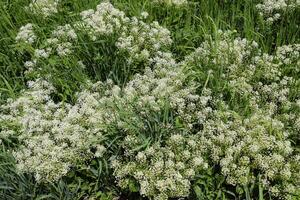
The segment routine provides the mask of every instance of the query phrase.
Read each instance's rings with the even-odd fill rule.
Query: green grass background
[[[281,19],[272,25],[267,25],[254,6],[261,1],[253,0],[191,0],[188,5],[180,8],[163,6],[155,4],[150,0],[111,0],[113,5],[123,11],[129,16],[139,16],[142,11],[147,11],[149,15],[148,22],[156,20],[163,26],[170,29],[174,43],[171,48],[176,60],[180,61],[209,37],[216,38],[218,29],[227,30],[237,30],[239,36],[258,42],[264,52],[268,53],[273,52],[276,47],[287,44],[299,43],[300,39],[299,34],[300,14],[299,10],[284,13]],[[30,23],[37,24],[41,29],[40,35],[51,32],[55,26],[73,22],[79,19],[78,13],[87,9],[93,8],[102,1],[96,0],[64,0],[61,5],[62,11],[47,19],[35,15],[24,11],[24,7],[29,6],[30,0],[0,0],[0,105],[8,99],[17,97],[21,90],[26,88],[26,79],[24,75],[24,63],[29,55],[20,53],[20,49],[27,47],[16,46],[15,38],[21,26]],[[109,177],[103,181],[103,174],[107,173],[107,163],[103,161],[93,161],[90,169],[80,169],[57,183],[42,185],[36,183],[31,175],[19,174],[14,170],[14,160],[4,147],[0,147],[0,193],[0,199],[6,200],[23,199],[84,199],[85,194],[94,194],[95,199],[111,199],[117,188],[102,188],[102,183],[112,181]],[[79,88],[80,84],[85,78],[81,71],[71,68],[60,73],[54,81],[60,88],[59,98],[65,101],[72,101],[72,94]],[[213,179],[208,169],[207,175],[203,175],[205,182],[198,184],[204,184],[207,197],[198,197],[199,200],[209,198],[209,193],[218,193],[222,177]],[[110,73],[103,71],[96,73],[92,77],[97,80],[106,79],[101,75]],[[129,192],[125,199],[140,199],[133,193]],[[83,49],[81,54],[90,56],[91,49]],[[103,46],[100,51],[114,51]],[[228,195],[234,199],[238,197],[228,191]],[[218,199],[225,199],[225,195],[221,192]],[[120,65],[120,62],[109,63],[109,65]],[[129,78],[124,77],[120,84]],[[100,192],[100,188],[107,193]]]

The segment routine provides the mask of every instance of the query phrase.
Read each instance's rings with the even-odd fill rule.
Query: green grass
[[[183,7],[168,7],[154,4],[152,0],[111,0],[113,5],[123,11],[129,16],[139,16],[142,11],[147,11],[149,15],[147,22],[157,21],[171,31],[173,43],[170,49],[174,54],[177,61],[181,61],[204,41],[218,38],[218,30],[237,30],[238,35],[252,41],[257,41],[264,53],[273,53],[276,47],[300,42],[300,14],[299,9],[291,13],[286,12],[278,22],[272,25],[267,25],[254,7],[260,0],[191,0],[189,4]],[[138,196],[136,191],[122,191],[118,188],[113,186],[113,178],[102,175],[111,173],[106,160],[93,160],[89,169],[75,169],[57,183],[49,184],[37,184],[31,174],[21,174],[16,171],[14,160],[10,153],[10,147],[0,144],[0,200],[50,199],[65,200],[84,199],[88,196],[96,199],[109,200],[121,193],[121,199],[147,199]],[[24,74],[24,63],[34,51],[26,46],[20,46],[15,43],[15,38],[21,26],[29,22],[36,24],[39,28],[39,38],[46,38],[55,26],[74,22],[79,19],[78,12],[94,7],[100,2],[96,0],[65,0],[61,5],[63,11],[47,19],[35,15],[24,11],[24,7],[29,4],[30,0],[0,0],[0,105],[4,104],[8,98],[16,98],[26,87],[27,78]],[[55,74],[51,78],[58,91],[56,99],[61,101],[74,102],[74,95],[80,88],[87,78],[92,79],[93,81],[111,78],[122,87],[137,71],[127,73],[124,58],[116,57],[113,42],[105,39],[96,42],[88,41],[84,36],[80,36],[78,46],[78,56],[46,63],[43,74]],[[257,185],[236,189],[245,191],[245,198],[239,196],[239,192],[225,185],[222,177],[212,178],[213,170],[195,180],[191,199],[267,199],[268,195],[264,195],[260,183],[257,194],[252,192]],[[82,57],[90,67],[86,72],[73,67]],[[299,96],[299,87],[294,89],[294,98]],[[231,104],[236,105],[240,103],[237,99]],[[216,85],[223,83],[216,80]]]

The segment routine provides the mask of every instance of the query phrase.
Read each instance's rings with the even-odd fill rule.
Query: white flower
[[[149,16],[148,12],[142,12],[141,15],[143,19],[145,19]]]
[[[193,165],[196,167],[198,167],[202,165],[203,163],[203,158],[199,157],[197,157],[193,159]]]
[[[27,43],[32,44],[34,43],[37,37],[36,36],[33,30],[33,25],[30,23],[27,24],[21,27],[16,37],[16,41],[18,42],[23,41]]]
[[[59,0],[33,0],[32,3],[29,4],[29,9],[36,14],[42,14],[42,16],[47,17],[48,17],[56,13],[58,13],[58,8]]]
[[[153,2],[158,3],[163,3],[167,5],[171,5],[180,6],[186,5],[188,2],[187,0],[156,0]]]
[[[106,150],[106,148],[102,145],[97,145],[95,155],[95,157],[102,157]]]

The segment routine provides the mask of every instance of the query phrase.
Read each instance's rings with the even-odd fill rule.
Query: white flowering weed
[[[7,124],[2,129],[1,134],[9,136],[18,136],[20,147],[13,154],[18,162],[17,167],[19,170],[27,172],[34,172],[35,176],[38,181],[51,181],[56,180],[67,173],[71,167],[75,164],[90,158],[93,156],[91,150],[99,145],[99,141],[103,140],[103,133],[105,133],[105,127],[95,122],[102,120],[97,119],[95,107],[95,99],[83,92],[79,94],[78,103],[73,106],[69,104],[55,103],[51,98],[51,93],[55,92],[53,86],[47,82],[42,80],[38,80],[35,82],[29,82],[30,89],[17,99],[9,104],[2,107],[2,109],[9,114],[1,116],[1,122]],[[13,123],[15,127],[14,131],[9,129]]]
[[[262,15],[265,18],[267,22],[272,24],[273,23],[277,21],[281,17],[282,13],[294,11],[293,10],[300,6],[300,4],[299,0],[263,0],[263,2],[259,4],[256,5],[256,7],[259,11],[261,16]]]
[[[165,47],[168,47],[172,42],[169,30],[162,27],[156,22],[150,23],[152,24],[147,24],[135,17],[129,18],[125,16],[125,13],[115,8],[109,3],[102,3],[97,6],[96,11],[92,10],[86,10],[81,13],[82,19],[86,29],[90,31],[90,36],[94,40],[104,35],[117,35],[116,47],[121,51],[126,52],[129,57],[128,60],[130,62],[144,60],[148,60],[151,56],[155,56],[157,52]]]
[[[169,5],[182,6],[187,4],[189,2],[186,0],[155,0],[154,3],[164,4]]]
[[[30,11],[34,12],[35,14],[39,15],[39,14],[45,17],[48,17],[52,15],[57,13],[58,11],[58,7],[59,1],[57,0],[33,0],[29,5],[28,7]]]
[[[11,5],[4,2],[0,13],[4,20],[0,23],[1,43],[0,54],[0,199],[38,198],[75,199],[151,199],[159,200],[182,199],[282,199],[297,200],[300,196],[300,138],[300,50],[297,19],[299,1],[294,0],[228,1],[202,1],[184,0],[128,1],[114,0],[110,2],[41,0],[29,1],[22,0]],[[19,5],[28,7],[16,12]],[[238,29],[228,31],[228,27]]]
[[[19,32],[16,37],[16,41],[22,41],[27,43],[32,44],[35,42],[36,38],[36,36],[33,29],[33,25],[30,23],[26,24],[26,25],[21,27],[19,31]]]

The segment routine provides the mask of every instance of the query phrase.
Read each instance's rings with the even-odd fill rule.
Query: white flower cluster
[[[35,49],[35,53],[31,61],[28,61],[25,65],[28,69],[27,74],[30,72],[34,72],[34,66],[40,66],[39,61],[41,59],[43,63],[52,56],[58,55],[60,57],[64,57],[78,52],[72,50],[77,40],[78,34],[84,35],[88,34],[92,40],[105,40],[113,42],[113,46],[117,47],[117,54],[121,56],[128,65],[131,65],[136,62],[150,63],[152,59],[168,49],[168,48],[172,43],[169,30],[160,26],[156,21],[148,24],[135,17],[129,18],[125,16],[125,13],[113,7],[113,5],[107,2],[99,3],[95,11],[91,9],[81,12],[81,19],[73,24],[67,24],[63,26],[59,26],[53,31],[51,36],[43,42],[41,46]],[[141,15],[147,17],[147,13],[145,12]]]
[[[293,173],[294,168],[292,168],[293,160],[293,149],[291,143],[288,139],[288,134],[285,130],[282,122],[273,118],[273,116],[266,113],[254,113],[248,118],[242,119],[236,112],[218,111],[215,119],[206,122],[204,126],[204,130],[198,134],[203,135],[203,145],[210,150],[210,157],[214,163],[220,165],[222,174],[226,177],[227,183],[234,185],[248,185],[256,181],[259,174],[261,177],[261,184],[276,196],[286,197],[289,194],[294,194],[299,184],[299,180],[292,181],[292,176],[299,176],[299,171]],[[274,193],[273,188],[277,188],[278,193]]]
[[[130,101],[134,100],[135,105],[133,106],[142,114],[147,115],[147,110],[154,111],[162,112],[165,108],[166,104],[169,104],[170,108],[175,109],[178,113],[187,124],[189,126],[193,126],[190,124],[193,120],[190,115],[191,115],[196,107],[196,103],[199,99],[199,96],[191,94],[195,93],[195,86],[194,88],[190,82],[190,87],[184,88],[185,76],[182,70],[172,58],[171,54],[165,53],[152,60],[154,63],[155,68],[152,70],[146,67],[144,75],[138,74],[128,83],[124,89],[125,97],[127,102],[124,102],[124,107]],[[202,102],[202,106],[205,106],[209,99],[209,96],[207,100]],[[145,108],[145,104],[149,106]],[[184,114],[188,114],[185,117]]]
[[[186,57],[186,58],[181,64],[189,67],[193,67],[198,70],[210,71],[211,78],[216,77],[227,81],[226,84],[231,92],[247,98],[250,101],[252,109],[255,110],[260,106],[265,105],[266,101],[277,105],[279,101],[282,108],[296,102],[289,102],[288,96],[291,86],[296,84],[295,77],[289,77],[284,75],[283,66],[290,65],[296,71],[300,69],[299,60],[300,56],[299,45],[297,44],[279,47],[275,55],[262,54],[256,42],[251,42],[244,39],[233,37],[233,32],[220,32],[220,39],[210,42],[205,42],[193,53]]]
[[[107,36],[113,36],[117,38],[116,47],[122,52],[126,52],[128,55],[128,60],[130,63],[137,60],[147,61],[151,57],[156,57],[157,52],[169,46],[172,42],[169,30],[160,26],[156,21],[150,24],[147,24],[135,17],[129,18],[125,16],[124,12],[121,11],[113,7],[113,5],[105,2],[98,5],[96,10],[88,10],[81,13],[82,18],[85,29],[89,30],[89,34],[92,39],[95,40],[100,37]],[[144,17],[148,14],[143,13]]]
[[[297,66],[293,69],[297,72],[299,72],[300,70],[299,65],[300,67],[300,59],[299,61],[300,55],[300,44],[293,44],[291,45],[285,45],[277,48],[276,55],[279,60],[284,64],[288,65],[292,65]]]
[[[288,10],[292,10],[300,6],[300,1],[298,0],[263,0],[263,2],[259,4],[256,5],[256,7],[260,13],[260,15],[264,16],[265,17],[267,22],[271,24],[279,19],[280,19],[282,13],[286,12]]]
[[[154,3],[157,3],[169,5],[182,6],[187,4],[189,2],[186,0],[155,0]]]
[[[188,197],[189,193],[190,193],[191,181],[197,173],[208,166],[202,157],[202,152],[205,151],[198,137],[193,135],[189,136],[183,136],[180,134],[174,134],[166,140],[166,145],[162,146],[159,144],[155,144],[143,151],[136,153],[129,162],[124,161],[124,157],[119,160],[113,160],[112,164],[115,169],[115,173],[114,174],[117,179],[118,183],[121,188],[128,188],[132,180],[132,177],[139,183],[141,195],[158,200],[168,200],[169,198],[184,197]]]
[[[16,41],[19,42],[25,42],[31,44],[33,44],[35,41],[37,37],[36,36],[33,30],[33,25],[30,23],[27,24],[21,27],[16,37]]]
[[[61,57],[64,57],[70,55],[75,42],[77,41],[77,35],[75,31],[71,26],[70,24],[67,24],[63,26],[58,26],[52,33],[50,37],[51,38],[46,39],[45,43],[42,44],[43,48],[38,49],[40,48],[35,49],[34,55],[31,61],[27,61],[24,65],[27,69],[26,73],[28,74],[31,72],[35,72],[37,68],[38,65],[39,67],[39,61],[42,60],[48,59],[51,55],[57,55]]]
[[[110,3],[108,2],[104,2],[97,5],[96,10],[91,9],[83,11],[80,14],[82,18],[84,25],[88,28],[90,32],[90,36],[95,40],[96,40],[97,36],[106,35],[110,35],[116,33],[121,29],[122,25],[122,23],[126,21],[126,22],[130,21],[130,19],[126,17],[124,12],[117,9]]]
[[[144,138],[152,137],[155,140],[160,140],[169,137],[174,129],[175,130],[178,125],[186,130],[192,129],[195,122],[199,122],[200,123],[206,119],[213,109],[207,106],[210,99],[210,94],[208,90],[202,97],[195,94],[195,88],[191,85],[185,89],[184,84],[184,79],[185,77],[180,68],[165,65],[165,68],[157,68],[153,71],[149,69],[146,70],[144,75],[137,74],[133,80],[129,82],[123,90],[124,93],[122,99],[119,100],[118,107],[130,115],[132,117],[124,116],[118,116],[117,120],[119,129],[126,133],[123,145],[126,150],[126,154],[131,155],[136,147],[142,145],[145,141],[140,139],[140,134],[144,133]],[[165,121],[158,123],[156,118],[166,112],[170,112],[180,123],[180,125],[175,123],[172,118],[168,119],[170,116],[165,116]],[[159,132],[148,130],[150,128],[148,123],[152,123],[156,125]],[[133,121],[127,119],[135,118],[134,123],[137,123],[132,130]],[[166,129],[166,132],[160,133],[159,129],[163,130]]]
[[[206,70],[214,71],[211,76],[219,74],[219,76],[228,81],[228,85],[233,90],[240,94],[250,97],[258,103],[259,101],[264,104],[269,99],[273,99],[272,102],[277,104],[279,101],[281,106],[290,104],[293,102],[288,102],[289,91],[292,85],[296,85],[297,83],[296,78],[300,68],[299,58],[300,58],[299,44],[287,45],[277,48],[276,54],[272,55],[261,53],[256,42],[250,42],[244,39],[237,38],[233,38],[232,33],[228,32],[226,33],[221,33],[220,40],[211,43],[205,42],[196,51],[186,58],[186,60],[182,63],[188,66],[201,67]],[[290,73],[285,74],[284,70],[290,68],[295,72],[293,77],[289,77]],[[205,69],[206,65],[210,67],[210,69]],[[265,94],[269,91],[267,95]]]
[[[52,33],[52,38],[54,38],[60,40],[76,40],[77,38],[77,34],[76,34],[74,29],[72,28],[70,24],[67,24],[63,26],[58,26]]]
[[[221,167],[222,174],[226,177],[229,184],[236,185],[242,185],[254,183],[259,173],[262,177],[263,185],[275,196],[285,198],[299,190],[299,182],[293,176],[299,177],[300,171],[295,168],[293,158],[294,151],[289,138],[291,134],[299,135],[296,121],[300,113],[296,107],[298,100],[290,97],[293,92],[290,88],[297,88],[297,75],[300,69],[299,60],[299,45],[297,44],[279,47],[275,55],[270,55],[261,53],[256,43],[232,36],[233,32],[221,32],[218,40],[203,43],[195,52],[188,56],[181,64],[200,72],[204,74],[203,83],[209,79],[223,80],[222,85],[226,85],[214,99],[216,104],[226,105],[226,101],[232,101],[231,95],[240,101],[236,105],[243,103],[244,110],[248,113],[248,117],[244,117],[233,110],[227,105],[224,112],[220,108],[214,111],[214,117],[205,121],[204,130],[197,134],[204,134],[203,140],[212,160]],[[294,76],[285,69],[293,68]],[[212,91],[218,91],[218,87],[213,87]]]
[[[56,53],[61,57],[69,55],[71,52],[72,54],[72,48],[73,44],[77,39],[77,35],[75,31],[71,26],[70,24],[67,24],[63,26],[58,26],[52,33],[52,34],[51,38],[47,39],[47,43],[51,48],[56,49]]]
[[[136,18],[132,18],[130,23],[128,27],[124,28],[119,37],[116,45],[121,52],[126,52],[129,56],[129,62],[138,61],[146,61],[150,58],[157,55],[157,52],[164,48],[169,46],[172,42],[169,30],[162,27],[157,23],[159,22],[154,22],[149,25],[141,21]]]
[[[52,181],[56,180],[67,173],[71,167],[94,156],[98,157],[102,156],[104,149],[100,141],[104,139],[105,127],[100,123],[104,121],[97,113],[98,103],[92,95],[83,92],[79,95],[78,102],[73,106],[69,104],[56,103],[52,100],[51,96],[54,91],[53,86],[47,82],[42,80],[38,80],[34,82],[29,82],[29,90],[25,92],[17,99],[0,108],[7,114],[1,115],[0,121],[7,126],[1,127],[1,135],[12,136],[17,136],[21,146],[13,152],[17,162],[17,167],[20,171],[27,172],[34,172],[37,181]],[[96,152],[95,156],[93,150]]]
[[[29,5],[29,10],[36,14],[40,14],[45,17],[48,17],[56,13],[58,13],[58,8],[59,0],[33,0]]]
[[[147,197],[162,200],[178,197],[187,197],[190,191],[191,181],[200,170],[206,168],[207,164],[201,154],[206,149],[200,144],[199,135],[194,136],[190,135],[195,123],[200,125],[208,118],[212,111],[208,104],[211,98],[209,91],[205,91],[202,96],[195,95],[195,89],[192,83],[188,83],[189,87],[184,87],[185,83],[185,76],[180,67],[167,55],[159,57],[155,64],[156,68],[154,70],[146,69],[144,75],[137,74],[133,80],[129,82],[124,89],[124,93],[122,99],[120,99],[117,107],[127,114],[124,116],[119,114],[117,118],[117,126],[124,134],[124,139],[120,144],[124,149],[124,154],[114,159],[112,165],[114,169],[114,174],[121,188],[130,188],[132,181],[138,183],[140,194]],[[155,143],[149,147],[151,139]],[[167,111],[172,116],[165,116]],[[141,151],[144,145],[145,150]]]

